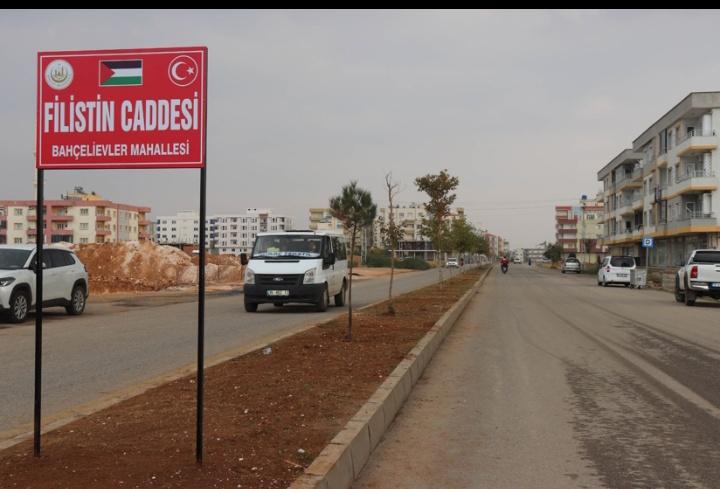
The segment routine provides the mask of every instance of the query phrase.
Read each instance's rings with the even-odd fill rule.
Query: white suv
[[[6,312],[10,322],[17,323],[24,321],[36,301],[35,245],[0,245],[0,312]],[[73,252],[66,249],[51,246],[43,249],[43,307],[63,306],[70,315],[79,315],[84,311],[88,292],[88,275],[84,266]]]

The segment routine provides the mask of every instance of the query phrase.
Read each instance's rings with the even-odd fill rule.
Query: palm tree
[[[351,239],[348,292],[348,329],[346,337],[348,341],[352,340],[352,280],[356,237],[359,231],[365,227],[371,225],[376,215],[377,207],[373,202],[370,192],[356,186],[358,181],[351,181],[349,185],[343,186],[341,194],[330,199],[331,214],[342,222]]]

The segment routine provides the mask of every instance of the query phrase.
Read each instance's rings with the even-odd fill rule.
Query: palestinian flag
[[[100,86],[123,86],[142,85],[143,76],[142,71],[142,60],[124,60],[120,61],[100,61]]]

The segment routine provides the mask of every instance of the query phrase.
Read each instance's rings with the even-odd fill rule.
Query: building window
[[[23,223],[14,223],[14,230],[22,230],[23,228]]]
[[[15,208],[14,211],[14,215],[17,216],[22,216],[23,214],[23,209],[21,208]]]
[[[80,230],[88,230],[89,228],[89,224],[87,223],[80,223]]]
[[[83,244],[87,244],[88,242],[88,238],[84,237],[85,238],[80,238],[80,243]]]
[[[16,238],[18,237],[14,238],[14,244],[21,244],[23,243],[22,238]]]
[[[80,215],[83,216],[88,216],[89,214],[89,209],[87,208],[81,208],[80,211]]]

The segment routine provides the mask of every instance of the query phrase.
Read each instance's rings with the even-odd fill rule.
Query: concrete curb
[[[468,304],[484,282],[492,268],[488,268],[484,274],[435,324],[406,356],[356,414],[325,448],[299,478],[288,489],[349,489],[359,474],[407,398],[433,356]]]
[[[43,424],[41,433],[45,434],[68,424],[143,393],[151,389],[196,373],[196,363],[193,362],[151,378],[135,385],[110,392],[90,402],[78,405],[53,415],[43,417]],[[320,322],[312,322],[296,326],[282,332],[262,338],[249,344],[216,354],[205,359],[205,369],[235,358],[264,348],[284,339],[315,327],[324,325],[333,321],[344,313],[340,312]],[[32,424],[26,423],[15,428],[0,432],[0,451],[9,448],[33,437]],[[387,301],[386,297],[375,302],[358,308],[354,308],[354,312],[362,311],[379,305]]]

